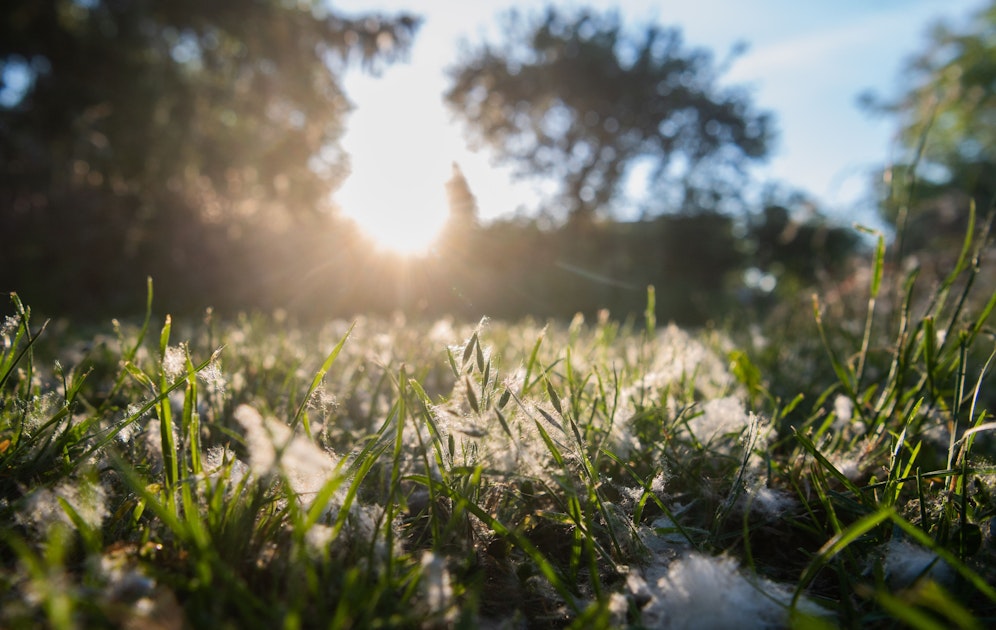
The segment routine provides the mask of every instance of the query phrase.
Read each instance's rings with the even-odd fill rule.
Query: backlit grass
[[[655,322],[652,291],[643,322],[576,318],[571,324],[374,320],[296,327],[280,316],[182,322],[156,315],[151,285],[145,322],[116,322],[99,331],[75,331],[71,322],[38,322],[14,294],[0,340],[0,625],[7,627],[540,627],[986,627],[996,622],[992,365],[996,351],[988,321],[996,296],[973,294],[987,235],[969,235],[956,269],[938,286],[920,287],[914,273],[890,278],[881,249],[872,257],[856,314],[817,295],[804,319],[796,312],[757,328],[689,332]]]

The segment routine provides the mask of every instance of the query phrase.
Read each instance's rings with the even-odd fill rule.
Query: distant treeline
[[[499,42],[471,46],[455,57],[445,100],[470,137],[520,174],[554,187],[535,207],[561,220],[513,219],[481,225],[470,188],[457,167],[449,185],[451,222],[430,256],[410,260],[381,253],[336,211],[333,195],[350,172],[342,140],[351,106],[341,80],[350,67],[375,71],[408,55],[422,19],[413,14],[341,14],[307,2],[181,3],[12,1],[0,8],[0,293],[17,292],[39,315],[102,319],[144,312],[146,277],[155,279],[156,308],[174,313],[275,311],[312,319],[401,311],[413,316],[569,317],[608,308],[617,319],[644,313],[647,285],[656,286],[657,318],[693,325],[767,311],[782,298],[847,272],[849,257],[862,243],[852,230],[829,225],[797,195],[773,190],[761,203],[742,195],[756,186],[747,167],[768,156],[775,131],[773,114],[754,105],[750,92],[721,81],[725,66],[708,50],[685,45],[679,27],[653,24],[630,33],[621,14],[581,8],[509,15]],[[886,101],[869,95],[865,104],[898,120],[898,162],[882,167],[874,197],[881,217],[896,230],[890,261],[918,272],[925,287],[943,277],[956,261],[969,226],[985,242],[984,218],[994,206],[996,164],[996,101],[993,97],[995,2],[989,1],[959,30],[939,26],[902,76],[906,92]],[[624,184],[636,163],[653,168],[644,200],[628,200]],[[637,208],[652,217],[631,223],[617,218]],[[996,282],[991,274],[979,274],[979,284]]]
[[[545,228],[535,219],[509,219],[479,227],[475,221],[452,220],[429,255],[413,259],[378,252],[348,221],[314,217],[281,227],[247,222],[210,225],[165,220],[138,248],[130,241],[128,224],[109,217],[94,222],[93,212],[72,213],[55,221],[31,222],[38,214],[26,213],[5,239],[0,285],[17,293],[40,314],[91,319],[139,314],[144,308],[146,276],[154,278],[157,309],[194,315],[209,307],[222,314],[280,309],[305,320],[400,311],[409,316],[519,317],[561,318],[608,309],[614,317],[641,316],[646,306],[646,286],[656,286],[658,318],[694,325],[724,318],[746,308],[763,310],[777,295],[841,273],[860,242],[852,230],[830,226],[821,220],[795,221],[787,210],[773,205],[749,220],[712,212],[667,215],[636,222],[605,221]]]

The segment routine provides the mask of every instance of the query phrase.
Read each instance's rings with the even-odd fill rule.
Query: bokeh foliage
[[[905,91],[892,100],[868,98],[870,106],[895,118],[899,126],[899,140],[906,153],[905,157],[886,171],[885,186],[903,194],[884,193],[888,200],[881,206],[884,218],[902,229],[908,251],[956,247],[966,228],[970,204],[975,203],[981,217],[996,197],[996,1],[978,10],[962,27],[939,22],[931,29],[924,49],[910,58],[904,80]]]
[[[413,15],[342,17],[319,2],[192,2],[33,0],[4,3],[0,17],[0,72],[4,99],[0,111],[0,232],[10,236],[0,269],[0,285],[12,289],[46,288],[38,304],[83,310],[119,296],[120,286],[140,287],[145,274],[155,272],[167,294],[182,300],[185,287],[201,301],[205,292],[227,286],[249,254],[247,233],[277,232],[296,220],[310,221],[330,211],[330,194],[348,173],[348,161],[339,144],[350,105],[339,80],[348,63],[357,62],[374,71],[406,54],[419,23]],[[51,299],[57,293],[72,295],[75,305]]]
[[[465,98],[463,115],[525,166],[560,179],[563,193],[547,201],[544,214],[481,224],[469,184],[454,170],[450,222],[430,257],[414,261],[382,253],[333,210],[330,196],[349,169],[339,142],[350,106],[339,80],[351,61],[374,71],[406,54],[419,23],[415,16],[341,16],[316,4],[136,3],[51,1],[7,3],[0,30],[0,159],[0,234],[11,235],[0,248],[0,291],[17,291],[41,313],[105,318],[140,312],[146,276],[154,277],[159,298],[173,313],[280,309],[315,318],[397,310],[427,315],[570,317],[607,308],[618,318],[643,314],[647,284],[656,286],[660,317],[693,325],[722,320],[745,309],[765,312],[778,297],[847,272],[846,258],[859,244],[853,235],[806,211],[807,201],[785,197],[749,203],[740,195],[750,162],[765,156],[772,136],[770,115],[755,109],[746,91],[721,85],[723,67],[706,50],[685,47],[678,29],[651,26],[631,34],[616,14],[546,12],[533,21],[516,21],[503,48],[468,50],[450,99]],[[635,209],[622,192],[629,168],[653,163],[649,202]],[[621,209],[643,211],[637,221],[619,220]],[[512,104],[516,114],[492,130],[481,116],[498,125]]]
[[[648,25],[637,33],[627,33],[618,14],[602,14],[587,9],[574,12],[548,7],[544,13],[526,17],[514,11],[507,16],[501,44],[485,44],[472,51],[451,70],[452,83],[446,97],[455,115],[466,123],[472,138],[495,149],[501,158],[515,165],[520,175],[552,178],[561,184],[552,205],[571,219],[588,219],[620,200],[630,167],[641,160],[650,165],[650,184],[658,195],[674,197],[669,205],[690,208],[713,207],[709,195],[736,196],[736,183],[743,183],[746,163],[766,156],[772,135],[771,115],[755,109],[745,89],[720,86],[721,70],[708,50],[684,46],[680,29]]]

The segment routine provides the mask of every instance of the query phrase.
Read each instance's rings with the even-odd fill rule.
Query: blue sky
[[[687,45],[708,47],[721,60],[738,41],[750,45],[731,67],[724,82],[750,86],[757,106],[774,112],[778,134],[770,159],[753,171],[759,181],[777,181],[808,192],[828,214],[844,222],[875,220],[868,188],[872,171],[901,156],[893,142],[895,121],[870,115],[857,106],[857,95],[868,90],[887,96],[900,93],[904,59],[924,48],[927,27],[940,18],[959,24],[985,3],[981,0],[756,0],[632,1],[624,2],[589,1],[586,6],[619,9],[628,23],[652,22],[681,27]],[[409,61],[387,68],[378,79],[351,72],[346,81],[346,90],[356,106],[344,143],[352,158],[353,175],[336,196],[344,210],[387,247],[416,248],[430,239],[445,218],[443,184],[449,177],[453,160],[461,165],[485,219],[536,206],[542,191],[534,185],[510,181],[507,170],[494,165],[490,153],[469,151],[461,128],[444,109],[441,95],[447,85],[445,69],[457,59],[462,41],[473,45],[496,34],[496,16],[508,8],[539,9],[541,4],[491,0],[427,0],[420,2],[347,0],[333,4],[340,11],[351,13],[372,10],[415,12],[425,17]]]

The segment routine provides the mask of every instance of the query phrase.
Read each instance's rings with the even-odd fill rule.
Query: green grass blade
[[[160,421],[160,432],[162,453],[164,462],[164,488],[168,496],[172,497],[174,489],[179,478],[179,469],[178,454],[175,442],[174,427],[170,402],[167,398],[163,398],[158,407],[158,413]],[[165,322],[160,335],[160,390],[164,391],[170,388],[164,363],[167,355],[172,326],[171,315],[166,315]],[[170,503],[176,508],[171,497]]]
[[[996,589],[981,576],[944,547],[934,540],[922,530],[892,511],[888,516],[893,522],[899,528],[915,541],[937,555],[946,562],[966,580],[990,601],[996,604]]]
[[[793,429],[793,432],[796,438],[806,451],[816,459],[822,468],[828,471],[846,487],[857,498],[863,498],[864,494],[860,489],[823,455],[812,441],[808,437]]]
[[[435,485],[440,495],[446,496],[457,502],[461,508],[469,512],[497,534],[512,541],[536,566],[542,575],[558,593],[575,613],[580,611],[581,607],[571,587],[551,561],[525,536],[512,528],[508,527],[488,512],[461,493],[458,489],[436,481],[428,477],[423,477],[418,480],[422,483]]]
[[[538,356],[541,345],[547,332],[547,327],[544,327],[540,332],[533,346],[525,367],[525,374],[519,394],[520,397],[524,397],[529,389],[531,383],[530,379],[538,363]]]
[[[647,298],[646,307],[644,312],[646,331],[647,339],[654,339],[656,332],[656,294],[654,285],[647,285]]]
[[[564,459],[560,451],[552,439],[539,421],[534,419],[534,422],[541,437],[554,459],[558,467],[564,468]]]
[[[857,540],[894,516],[894,511],[892,507],[886,506],[861,518],[834,536],[823,545],[805,569],[793,596],[791,607],[795,608],[804,590],[815,577],[818,572],[835,556]]]
[[[305,432],[309,439],[313,438],[311,430],[310,423],[304,413],[304,411],[314,393],[319,387],[334,362],[339,355],[343,347],[356,325],[355,320],[344,335],[328,355],[313,379],[307,393],[301,402],[290,424],[291,428],[295,429],[303,416]]]
[[[186,363],[187,373],[181,425],[183,434],[187,436],[187,451],[190,457],[191,471],[196,475],[201,474],[202,470],[200,458],[201,453],[200,438],[200,425],[199,416],[196,411],[198,393],[197,372],[188,352],[186,352]]]
[[[917,630],[950,630],[949,626],[940,622],[926,612],[910,605],[910,603],[883,590],[878,590],[874,597],[881,607],[894,618],[900,621],[907,627]]]
[[[813,309],[819,335],[825,351],[830,359],[832,368],[841,384],[845,389],[849,396],[853,399],[856,393],[856,381],[853,377],[844,367],[838,359],[829,341],[824,327],[822,313],[820,306],[818,297],[813,294]]]
[[[28,339],[24,346],[17,354],[12,356],[6,364],[2,366],[2,372],[0,372],[0,390],[2,390],[8,380],[14,369],[26,355],[28,355],[35,342],[40,338],[48,324],[47,320],[38,331],[32,336],[29,331],[27,335]],[[27,320],[23,318],[21,326],[27,331]],[[15,343],[13,347],[16,347],[16,339],[20,337],[20,332],[15,339]]]

